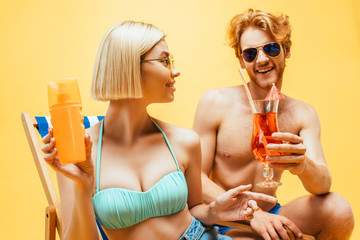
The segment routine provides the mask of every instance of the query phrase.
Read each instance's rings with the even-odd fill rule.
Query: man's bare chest
[[[253,127],[253,117],[251,112],[242,111],[239,108],[237,113],[233,108],[223,119],[219,127],[217,132],[216,149],[216,158],[223,159],[232,159],[232,163],[236,162],[236,165],[240,165],[246,164],[254,160],[251,148],[251,142]],[[289,119],[287,114],[279,113],[278,117],[278,121],[279,131],[284,132],[288,132],[299,135],[299,126],[297,126],[296,122]]]

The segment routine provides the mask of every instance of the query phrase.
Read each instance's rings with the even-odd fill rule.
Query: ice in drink
[[[276,140],[271,137],[272,133],[278,132],[277,115],[274,111],[269,113],[257,113],[253,114],[253,133],[251,143],[251,147],[254,154],[257,160],[258,160],[262,163],[266,163],[266,155],[282,155],[277,152],[270,152],[265,150],[267,144],[272,143],[280,144],[283,142],[280,140]]]

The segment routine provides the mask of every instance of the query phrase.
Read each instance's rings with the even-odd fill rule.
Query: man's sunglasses
[[[257,49],[262,48],[264,53],[268,56],[273,58],[279,56],[281,52],[281,47],[279,43],[269,43],[267,44],[258,46],[258,47],[244,49],[241,53],[241,54],[246,62],[251,62],[255,60],[257,56],[259,51],[259,50]]]

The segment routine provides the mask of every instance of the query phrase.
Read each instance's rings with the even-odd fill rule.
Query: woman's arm
[[[203,204],[202,196],[201,173],[201,150],[199,137],[193,131],[190,136],[185,138],[189,141],[184,145],[187,149],[185,156],[187,157],[187,166],[185,171],[185,175],[188,187],[188,204],[191,214],[205,225],[211,225],[219,221],[251,220],[254,211],[259,209],[255,200],[271,202],[275,203],[278,201],[274,197],[259,193],[247,192],[251,189],[251,185],[241,186],[229,190],[220,196],[214,201],[208,205]]]
[[[61,164],[57,153],[55,140],[53,136],[52,128],[43,139],[44,144],[42,148],[46,162],[57,172],[61,204],[62,221],[63,225],[62,239],[97,240],[99,239],[95,220],[95,216],[92,204],[92,190],[94,182],[94,169],[91,157],[91,151],[92,143],[88,134],[85,138],[86,150],[86,161],[74,164]]]

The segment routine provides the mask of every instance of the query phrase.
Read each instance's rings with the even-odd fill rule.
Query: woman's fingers
[[[249,207],[245,210],[244,215],[245,215],[247,219],[251,220],[253,218],[254,210],[253,208]]]
[[[254,212],[259,210],[259,206],[258,208],[256,201],[252,200],[249,200],[247,204],[249,206],[245,206],[245,210],[244,213],[245,217],[249,220],[253,219],[254,215],[253,217]]]
[[[278,202],[277,201],[277,199],[275,197],[268,195],[260,193],[253,192],[247,191],[250,190],[252,187],[251,183],[247,185],[241,185],[233,189],[229,190],[231,194],[232,197],[236,197],[237,195],[244,194],[251,198],[249,199],[264,201],[274,203]]]
[[[248,206],[255,211],[259,210],[259,208],[255,200],[249,200],[248,202]]]
[[[48,134],[43,137],[42,140],[44,144],[49,143],[47,142],[51,142],[50,141],[53,136],[53,129],[51,128],[48,129]]]
[[[244,192],[244,194],[245,194],[251,198],[252,199],[258,201],[263,201],[272,203],[276,203],[277,201],[277,199],[275,197],[268,195],[260,193],[252,192]]]
[[[49,130],[48,134],[43,137],[42,140],[44,144],[41,148],[42,152],[49,155],[49,156],[46,157],[48,159],[49,157],[50,159],[52,154],[49,154],[54,152],[55,144],[55,139],[53,137],[53,132],[52,128],[49,128]],[[43,157],[45,158],[45,156]]]
[[[53,149],[54,150],[50,152],[45,154],[44,155],[43,157],[45,161],[49,162],[53,160],[56,156],[57,155],[57,151],[54,147]],[[43,152],[45,153],[44,150]]]
[[[91,157],[92,143],[91,138],[90,140],[90,135],[87,133],[86,132],[85,139],[86,152],[86,156],[87,158]]]
[[[230,192],[232,197],[235,197],[240,194],[251,189],[252,187],[252,185],[250,184],[246,185],[241,185],[237,187],[230,190]]]
[[[49,153],[53,152],[53,150],[55,147],[55,139],[53,138],[51,138],[50,141],[49,141],[41,147],[42,152],[46,154]]]

